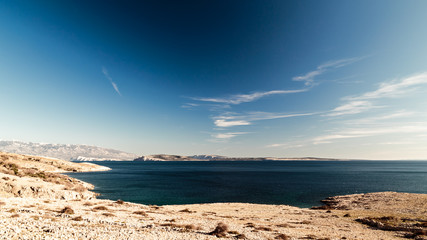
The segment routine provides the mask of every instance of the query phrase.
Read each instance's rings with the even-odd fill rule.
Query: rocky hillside
[[[92,185],[70,177],[58,173],[60,172],[74,172],[97,171],[102,171],[109,170],[109,168],[89,163],[75,163],[62,160],[25,155],[6,153],[0,152],[0,197],[33,197],[51,199],[90,199],[95,197],[95,193],[87,191],[93,189]]]
[[[135,159],[138,155],[117,150],[85,145],[61,144],[54,144],[38,143],[15,141],[4,141],[0,140],[0,151],[12,153],[34,155],[73,161],[85,161],[118,160],[131,160]]]

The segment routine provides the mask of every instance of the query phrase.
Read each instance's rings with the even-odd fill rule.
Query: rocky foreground
[[[305,209],[284,205],[271,205],[236,203],[226,203],[162,206],[151,206],[118,201],[96,199],[96,194],[90,191],[91,185],[58,173],[69,171],[94,171],[107,170],[105,167],[23,155],[0,153],[0,239],[325,239],[426,239],[427,221],[427,195],[389,192],[360,194],[332,197],[324,200],[325,206],[309,209]]]

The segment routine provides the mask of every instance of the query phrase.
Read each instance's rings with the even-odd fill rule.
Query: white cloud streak
[[[102,72],[104,75],[110,82],[116,92],[121,96],[122,96],[119,90],[117,85],[112,79],[108,72],[108,70],[104,67],[102,67]]]
[[[330,70],[340,68],[358,61],[362,59],[363,58],[348,58],[346,59],[342,59],[334,61],[330,61],[320,65],[314,70],[307,73],[303,75],[297,76],[292,79],[295,81],[301,81],[306,83],[303,83],[307,86],[311,86],[314,85],[315,81],[314,82],[315,78],[316,77]]]
[[[251,125],[253,121],[268,120],[274,119],[287,118],[305,116],[314,115],[319,113],[311,113],[289,114],[274,113],[264,112],[253,112],[245,115],[223,116],[218,116],[214,118],[214,124],[218,127],[229,127],[238,126]]]
[[[216,119],[214,122],[214,124],[218,127],[229,127],[238,126],[251,125],[251,123],[247,121],[243,120],[234,120],[220,119]]]
[[[355,114],[367,111],[380,106],[374,106],[373,101],[375,100],[385,98],[394,98],[401,97],[410,92],[417,89],[420,85],[427,84],[427,73],[421,73],[400,80],[389,82],[385,82],[381,83],[378,89],[374,91],[364,93],[364,94],[357,96],[348,97],[344,98],[345,102],[340,106],[332,110],[330,113],[326,114],[328,116],[338,116],[351,114]]]
[[[389,97],[387,98],[392,98],[401,96],[415,89],[417,85],[427,84],[427,73],[423,73],[415,75],[397,81],[387,82],[381,83],[379,88],[376,91],[368,92],[360,96],[354,97],[349,97],[350,100],[356,100],[375,99]]]
[[[299,93],[308,91],[308,89],[300,89],[298,90],[277,90],[260,92],[256,92],[248,94],[238,94],[232,95],[228,97],[222,98],[211,98],[195,97],[190,98],[197,101],[207,102],[220,103],[236,105],[243,103],[251,102],[267,96],[280,94],[284,94]]]
[[[415,112],[405,111],[407,110],[403,110],[384,115],[377,116],[358,119],[353,119],[345,123],[353,125],[358,124],[370,124],[375,123],[379,121],[383,122],[387,120],[391,120],[393,119],[410,117],[415,115]]]
[[[274,148],[282,148],[286,149],[304,147],[323,144],[330,144],[338,141],[347,139],[364,138],[381,136],[393,134],[399,134],[399,139],[405,138],[405,136],[410,138],[411,142],[415,143],[413,134],[419,134],[418,137],[427,136],[427,122],[406,122],[408,123],[390,124],[387,126],[380,125],[368,127],[354,128],[350,128],[338,131],[331,132],[331,133],[300,141],[280,143],[276,143],[268,145],[265,147]],[[408,141],[389,141],[383,142],[379,141],[375,141],[374,144],[387,145],[396,145],[407,144]]]
[[[222,140],[227,140],[235,137],[239,135],[247,134],[247,132],[229,132],[225,133],[220,133],[212,135],[214,138]]]
[[[335,140],[345,139],[350,138],[354,138],[369,137],[388,134],[394,134],[398,133],[402,134],[415,133],[427,133],[427,122],[423,122],[419,123],[415,123],[403,125],[394,125],[386,127],[359,128],[355,129],[349,129],[335,133],[327,135],[317,137],[312,140],[313,144],[331,143]]]
[[[373,108],[377,108],[369,101],[351,101],[349,102],[344,104],[332,110],[332,112],[327,114],[327,116],[338,116],[350,114],[355,114],[363,112],[369,110]]]

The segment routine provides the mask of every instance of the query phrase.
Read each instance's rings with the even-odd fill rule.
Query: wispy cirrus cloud
[[[224,133],[220,133],[214,134],[212,136],[217,139],[230,139],[235,137],[239,135],[247,134],[247,132],[228,132]]]
[[[116,83],[114,82],[109,74],[108,70],[103,66],[102,68],[102,72],[104,75],[110,82],[116,92],[121,96],[122,96],[120,92]]]
[[[398,134],[419,133],[427,133],[427,122],[416,122],[414,123],[408,123],[402,124],[402,123],[391,125],[385,127],[377,126],[361,128],[348,129],[340,131],[334,133],[313,138],[312,140],[313,144],[318,144],[331,143],[335,140],[350,138],[372,137],[375,136],[389,134],[393,134],[400,133]]]
[[[251,112],[249,113],[236,115],[238,114],[230,115],[223,115],[215,117],[214,118],[214,124],[218,127],[229,127],[238,126],[251,125],[253,121],[267,120],[285,118],[297,117],[313,115],[317,114],[319,113],[308,113],[286,114],[281,113],[261,112]]]
[[[207,141],[218,143],[222,143],[227,142],[236,137],[250,133],[248,132],[221,132],[219,133],[211,133],[211,138]]]
[[[348,97],[349,100],[363,100],[383,98],[387,97],[391,98],[403,96],[408,93],[416,89],[420,85],[427,84],[427,72],[418,74],[405,78],[399,80],[395,80],[390,82],[385,82],[381,83],[378,89],[374,91],[368,92],[359,96],[353,97]]]
[[[371,117],[367,117],[358,119],[352,119],[348,121],[344,122],[344,123],[352,125],[370,124],[374,124],[380,121],[383,122],[388,120],[392,120],[394,119],[411,117],[416,115],[416,112],[404,110],[397,110],[399,111],[389,113],[384,115],[380,115]]]
[[[358,96],[350,96],[343,99],[346,102],[332,110],[330,113],[326,114],[328,116],[338,116],[351,114],[355,114],[367,111],[376,108],[381,107],[375,105],[373,101],[380,99],[387,98],[394,98],[403,97],[407,94],[417,89],[422,85],[427,84],[427,73],[421,73],[405,78],[389,82],[385,82],[381,83],[377,90],[367,92]]]
[[[332,61],[327,62],[320,65],[314,70],[307,73],[306,74],[294,77],[292,80],[297,81],[302,81],[307,86],[311,86],[315,84],[315,78],[320,75],[330,70],[340,68],[358,61],[364,58],[360,57],[358,58],[349,58]]]
[[[427,136],[427,122],[407,122],[401,123],[388,124],[384,125],[384,124],[375,125],[359,127],[347,128],[340,130],[331,131],[330,133],[298,141],[292,141],[270,144],[265,147],[272,148],[279,148],[288,149],[312,146],[323,144],[330,144],[347,139],[366,138],[372,138],[394,134],[398,134],[399,138],[398,139],[404,138],[405,136],[413,142],[414,134],[418,134],[417,137]],[[405,144],[408,141],[388,141],[382,142],[378,140],[368,144],[391,145]],[[392,140],[396,138],[389,138]]]
[[[238,126],[251,125],[251,122],[244,120],[234,120],[234,117],[229,117],[219,116],[221,117],[216,117],[218,118],[214,120],[214,124],[218,127],[229,127]]]
[[[216,128],[215,130],[221,132],[211,136],[215,139],[230,139],[240,134],[242,132],[234,132],[224,133],[225,128],[239,127],[251,125],[258,121],[276,119],[299,117],[305,116],[326,114],[325,112],[291,113],[269,112],[261,112],[251,111],[240,113],[230,112],[234,106],[244,103],[250,103],[269,96],[278,95],[295,94],[310,91],[314,85],[314,79],[318,76],[334,69],[337,69],[353,63],[362,59],[363,58],[348,58],[327,62],[320,65],[314,70],[303,75],[295,77],[291,80],[304,82],[305,88],[286,90],[283,89],[267,91],[259,91],[243,94],[234,94],[226,96],[216,97],[189,97],[193,102],[182,105],[181,108],[192,109],[199,107],[207,107],[210,111],[217,112],[216,116],[211,117]],[[345,107],[349,111],[355,111],[353,106],[344,106],[338,111],[343,111]],[[369,106],[364,106],[361,100],[358,105],[360,111]]]
[[[280,90],[264,91],[256,92],[248,94],[238,94],[232,95],[228,97],[210,98],[208,97],[192,97],[191,99],[193,100],[205,102],[220,103],[236,105],[243,103],[251,102],[260,99],[260,98],[272,95],[284,94],[299,93],[308,91],[308,89],[300,89],[298,90]]]
[[[369,110],[373,108],[378,108],[378,106],[374,106],[370,101],[350,101],[332,110],[330,113],[326,114],[328,116],[338,116],[350,114],[355,114],[363,112]]]

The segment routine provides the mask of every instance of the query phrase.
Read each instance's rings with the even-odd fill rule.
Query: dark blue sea
[[[110,167],[113,171],[82,173],[69,173],[68,175],[96,185],[94,191],[101,194],[99,198],[128,201],[138,203],[159,205],[225,202],[264,203],[265,204],[284,204],[301,207],[308,207],[321,205],[319,201],[329,196],[382,191],[390,191],[420,193],[427,193],[427,161],[276,161],[222,161],[200,162],[110,162],[105,161],[94,163]]]

